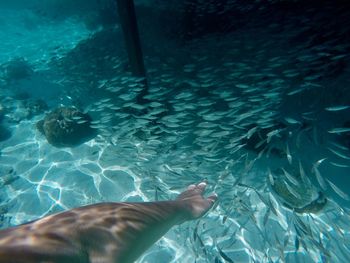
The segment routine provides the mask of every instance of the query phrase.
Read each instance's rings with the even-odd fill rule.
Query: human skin
[[[126,263],[133,262],[146,250],[167,232],[172,226],[201,217],[211,208],[217,199],[215,194],[207,198],[203,197],[206,183],[202,183],[195,185],[191,185],[174,200],[169,201],[130,203],[102,203],[80,207],[60,213],[48,216],[32,222],[0,231],[0,263]]]

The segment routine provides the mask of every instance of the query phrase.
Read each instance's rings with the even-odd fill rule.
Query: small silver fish
[[[253,134],[257,131],[258,127],[257,126],[252,128],[247,132],[247,139],[250,139]]]
[[[209,135],[210,137],[215,138],[221,138],[230,134],[230,132],[228,131],[218,131],[220,132],[215,132]]]
[[[271,192],[270,191],[268,198],[269,207],[273,213],[274,214],[278,217],[278,211],[277,213],[278,207],[278,203],[274,196],[273,196]]]
[[[287,159],[290,165],[291,163],[292,165],[292,157],[290,152],[288,142],[286,145],[286,151]]]
[[[274,130],[268,133],[267,136],[267,143],[268,143],[270,142],[272,137],[279,134],[281,131],[281,129],[277,129],[275,130]]]
[[[301,124],[301,122],[289,117],[286,117],[284,118],[287,123],[295,125],[293,124]]]
[[[348,149],[348,148],[335,142],[331,142],[331,144],[337,148],[339,148],[339,149],[347,151]]]
[[[219,125],[214,123],[208,122],[202,122],[198,124],[197,127],[202,128],[212,128],[217,126]]]
[[[300,176],[303,182],[305,183],[306,181],[306,175],[301,163],[300,159],[299,162],[299,170]]]
[[[286,181],[285,184],[287,188],[287,189],[295,198],[300,199],[301,199],[301,198],[300,194],[295,191]]]
[[[263,221],[263,225],[266,226],[268,220],[270,215],[271,209],[270,207],[267,207],[267,210],[264,216]]]
[[[318,168],[321,163],[327,159],[328,158],[323,158],[315,162],[314,167],[317,167]]]
[[[328,132],[332,134],[334,133],[338,134],[342,133],[346,133],[350,132],[350,128],[334,128],[328,131]]]
[[[80,124],[87,123],[87,120],[81,120],[77,121],[77,124]]]
[[[301,88],[300,88],[293,90],[286,94],[289,96],[291,96],[302,92],[306,89],[303,87]]]
[[[328,146],[328,150],[329,150],[333,153],[339,157],[343,158],[344,159],[350,160],[350,156],[348,156],[336,150],[329,147]]]
[[[326,111],[331,111],[331,112],[344,110],[350,108],[350,106],[344,105],[341,105],[337,106],[333,106],[325,108]]]
[[[268,173],[269,181],[272,186],[274,186],[275,183],[274,180],[273,176],[271,172],[270,168],[268,168]]]
[[[350,167],[349,165],[336,163],[334,162],[330,162],[330,164],[334,165],[334,166],[342,168],[346,168]]]
[[[299,183],[296,178],[289,173],[283,168],[282,169],[284,173],[284,174],[288,180],[289,181],[296,186],[299,186]]]
[[[317,167],[314,166],[313,169],[314,172],[317,180],[322,189],[325,190],[327,189],[327,186],[325,181],[319,171]]]
[[[350,201],[350,200],[349,196],[337,187],[337,186],[327,179],[326,179],[329,184],[334,191],[335,192],[342,198],[347,201]]]

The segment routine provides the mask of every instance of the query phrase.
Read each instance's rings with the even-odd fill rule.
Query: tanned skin
[[[133,262],[146,250],[167,232],[172,226],[201,217],[212,207],[218,197],[214,194],[207,198],[203,197],[206,186],[203,182],[197,185],[191,185],[174,200],[169,201],[130,203],[101,203],[77,208],[45,217],[36,221],[0,231],[0,263],[128,263]]]

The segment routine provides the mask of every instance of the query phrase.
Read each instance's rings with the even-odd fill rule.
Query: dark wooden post
[[[141,76],[141,77],[145,76],[145,69],[144,65],[142,52],[139,35],[136,17],[134,5],[134,0],[116,0],[123,33],[132,73],[137,76]]]
[[[116,0],[121,24],[129,60],[131,70],[134,76],[141,77],[145,78],[143,82],[144,86],[143,90],[137,99],[141,103],[144,101],[143,96],[147,94],[148,90],[147,84],[146,73],[143,58],[142,50],[139,35],[136,17],[134,4],[134,0]]]

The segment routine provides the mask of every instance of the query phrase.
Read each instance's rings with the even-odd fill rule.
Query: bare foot
[[[178,196],[176,200],[182,202],[189,211],[190,215],[190,219],[195,219],[200,217],[204,215],[213,205],[217,199],[217,195],[216,194],[210,195],[208,198],[204,198],[203,196],[207,184],[204,182],[202,182],[196,185],[192,185],[188,186],[187,190],[183,192]]]

